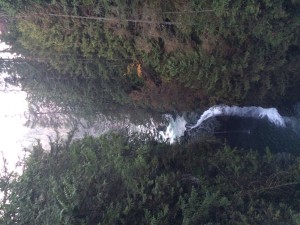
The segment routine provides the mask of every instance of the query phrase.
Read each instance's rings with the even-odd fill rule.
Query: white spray
[[[277,109],[273,108],[265,108],[252,106],[248,107],[229,106],[223,105],[218,105],[210,108],[203,113],[200,117],[196,124],[188,127],[188,130],[191,130],[200,126],[205,121],[210,118],[218,116],[233,116],[254,118],[261,119],[265,118],[269,120],[269,121],[277,126],[285,127],[285,122],[283,117],[278,113]],[[163,140],[168,142],[172,144],[182,136],[187,129],[186,124],[187,123],[183,117],[179,116],[174,120],[170,115],[169,117],[169,124],[165,132],[159,132],[159,133]]]
[[[200,118],[195,125],[191,126],[190,129],[196,128],[197,127],[201,125],[203,121],[207,120],[209,118],[217,116],[235,116],[244,117],[255,118],[259,119],[266,118],[272,123],[278,126],[285,126],[285,123],[283,117],[278,113],[277,109],[273,108],[265,108],[252,106],[248,107],[228,106],[213,106],[207,110],[202,114]]]
[[[183,136],[186,129],[186,123],[187,123],[183,116],[177,116],[175,120],[173,118],[171,115],[166,115],[166,117],[169,122],[169,124],[165,132],[161,131],[160,130],[159,135],[163,141],[168,142],[172,144],[182,136]]]

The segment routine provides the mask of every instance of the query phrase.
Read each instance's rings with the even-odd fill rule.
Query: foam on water
[[[253,106],[248,107],[228,106],[213,106],[207,110],[202,114],[200,118],[195,125],[191,126],[190,129],[193,129],[199,126],[206,120],[209,118],[217,116],[235,116],[244,117],[255,118],[259,119],[266,118],[272,123],[278,126],[280,126],[284,127],[285,123],[283,118],[278,112],[276,108],[265,108]]]
[[[165,132],[159,132],[160,137],[165,141],[170,142],[168,143],[173,143],[181,137],[187,129],[191,130],[200,126],[205,121],[210,118],[218,116],[233,116],[254,118],[261,119],[266,118],[270,122],[278,126],[285,127],[285,119],[281,116],[276,108],[265,108],[253,106],[246,107],[232,106],[221,105],[217,105],[210,108],[203,113],[200,117],[196,124],[188,127],[186,127],[187,121],[181,116],[177,116],[175,121],[172,116],[168,115],[169,124]]]
[[[166,115],[167,120],[169,121],[169,125],[167,127],[166,131],[161,131],[160,130],[159,135],[163,141],[168,142],[172,144],[173,143],[179,138],[184,135],[184,133],[186,129],[186,123],[187,123],[183,116],[177,116],[175,120],[173,118],[171,115]]]

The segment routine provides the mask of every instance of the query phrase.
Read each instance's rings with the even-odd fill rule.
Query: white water
[[[55,140],[58,134],[60,139],[66,139],[72,130],[76,127],[75,131],[73,135],[72,140],[81,139],[85,136],[89,136],[98,137],[110,132],[115,131],[126,130],[130,136],[135,133],[146,134],[151,136],[155,136],[156,127],[158,126],[152,118],[146,123],[142,125],[137,125],[131,122],[129,116],[124,115],[122,120],[116,120],[110,119],[103,115],[100,114],[95,116],[94,120],[90,125],[90,122],[83,118],[78,118],[78,121],[75,127],[73,124],[69,124],[66,122],[61,121],[62,126],[58,128],[48,127],[43,127],[37,126],[31,129],[29,127],[27,133],[21,141],[23,144],[23,146],[29,147],[37,142],[35,140],[39,140],[45,150],[50,150],[49,138]]]
[[[265,108],[252,106],[248,107],[228,106],[213,106],[207,110],[202,114],[200,118],[195,125],[190,127],[190,129],[196,128],[197,127],[201,125],[203,121],[207,120],[209,118],[217,116],[235,116],[244,117],[255,118],[259,119],[266,118],[272,123],[278,126],[285,126],[285,123],[283,117],[278,113],[277,109],[273,108]]]
[[[186,129],[186,123],[187,123],[183,116],[177,116],[175,120],[173,118],[171,115],[166,115],[167,119],[169,122],[169,124],[165,132],[161,131],[160,130],[159,135],[163,141],[168,142],[172,144],[173,143],[179,138],[184,135],[184,133]]]
[[[165,131],[158,131],[158,139],[172,144],[185,134],[185,132],[196,128],[204,126],[203,122],[210,118],[218,116],[231,116],[248,117],[260,119],[266,118],[270,122],[278,126],[286,127],[286,126],[298,131],[300,133],[299,125],[300,123],[298,118],[283,118],[275,108],[265,108],[252,106],[248,107],[227,106],[223,105],[224,106],[214,106],[205,111],[198,120],[195,125],[187,126],[187,122],[184,116],[178,116],[174,118],[170,115],[166,115],[166,119],[168,120],[168,125]],[[122,121],[113,121],[108,119],[104,116],[99,115],[92,125],[89,125],[87,121],[79,118],[80,122],[74,135],[74,139],[79,139],[86,135],[96,136],[96,137],[113,130],[127,129],[130,134],[137,132],[138,133],[145,134],[157,137],[157,128],[159,124],[151,118],[147,124],[137,125],[131,123],[129,118],[124,117]],[[33,129],[23,127],[20,122],[20,125],[24,131],[16,140],[16,147],[8,146],[1,151],[12,151],[8,149],[22,150],[24,147],[28,147],[34,143],[39,139],[46,150],[49,148],[49,137],[55,140],[56,134],[55,129],[50,128],[36,127]],[[63,125],[61,128],[57,129],[61,138],[66,138],[71,128]],[[15,157],[16,159],[17,153],[10,152],[13,154],[9,154]],[[8,123],[4,132],[7,132]],[[11,137],[15,137],[17,135],[11,135]]]
[[[200,117],[196,124],[192,126],[186,127],[186,120],[182,117],[178,116],[175,120],[169,115],[169,124],[165,132],[161,132],[159,133],[163,140],[168,142],[172,144],[181,137],[183,136],[185,131],[194,129],[201,126],[203,122],[210,118],[218,116],[233,116],[254,118],[261,119],[266,118],[270,122],[278,126],[285,127],[285,121],[283,117],[279,114],[276,108],[265,108],[253,106],[247,107],[230,106],[222,105],[218,105],[210,108],[203,113]]]

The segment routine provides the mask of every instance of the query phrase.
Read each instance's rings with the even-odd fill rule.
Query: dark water
[[[278,112],[278,110],[274,108],[248,107],[244,107],[220,105],[214,106],[203,112],[197,112],[185,113],[183,116],[186,121],[186,129],[181,140],[186,141],[196,141],[208,135],[216,137],[233,147],[263,151],[268,148],[273,152],[285,152],[299,154],[300,152],[300,104],[296,104],[289,109],[289,113],[285,116]],[[172,126],[175,128],[181,127],[179,125],[173,122]]]
[[[219,121],[219,128],[215,132],[215,136],[222,138],[227,141],[230,146],[243,148],[248,149],[264,150],[268,146],[272,152],[281,152],[300,153],[300,138],[298,134],[293,130],[289,124],[285,127],[280,127],[275,125],[264,119],[247,118],[235,117],[219,117],[215,118]]]

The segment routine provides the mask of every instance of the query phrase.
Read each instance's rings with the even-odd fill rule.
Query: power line
[[[214,10],[210,9],[205,9],[203,10],[198,10],[192,11],[194,10],[190,11],[169,11],[161,12],[161,14],[179,14],[194,13],[199,13],[210,12],[214,12]]]
[[[129,19],[113,18],[103,17],[91,16],[87,16],[71,15],[65,14],[45,13],[35,13],[28,16],[16,16],[16,18],[23,18],[30,17],[34,15],[38,15],[54,17],[72,18],[81,19],[96,20],[104,22],[117,22],[115,23],[122,22],[127,22],[140,23],[153,24],[174,25],[196,25],[193,23],[188,24],[186,23],[178,22],[158,21],[154,21],[139,19]],[[205,10],[200,10],[180,11],[174,11],[156,12],[153,14],[184,14],[191,13],[195,14],[200,13],[207,13],[214,12],[214,10],[210,9],[203,9]],[[144,14],[137,14],[140,15],[146,15]]]
[[[80,19],[96,20],[106,22],[117,22],[115,23],[122,22],[129,22],[138,23],[155,24],[174,25],[182,25],[182,23],[180,22],[171,22],[161,21],[163,22],[145,20],[137,19],[130,19],[112,18],[103,17],[89,16],[83,16],[69,15],[63,14],[45,13],[38,13],[34,15],[38,15],[54,17],[73,18]],[[27,16],[19,16],[22,18],[29,17]]]

